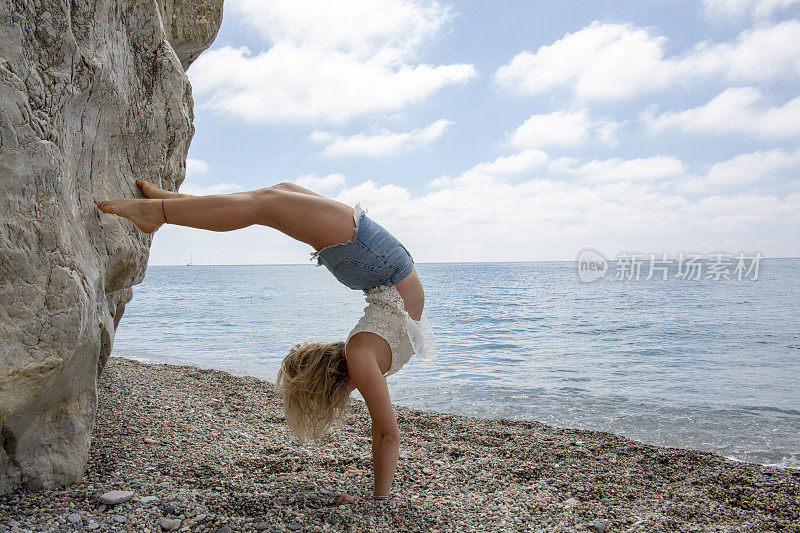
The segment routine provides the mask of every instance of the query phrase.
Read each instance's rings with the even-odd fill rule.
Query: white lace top
[[[401,295],[395,286],[379,286],[365,292],[365,299],[368,304],[364,309],[365,313],[347,337],[347,341],[357,333],[364,331],[375,333],[385,339],[391,348],[392,359],[391,368],[384,374],[385,378],[401,369],[414,355],[423,360],[429,361],[436,357],[433,332],[431,325],[424,315],[417,321],[413,320],[404,308],[404,303]]]

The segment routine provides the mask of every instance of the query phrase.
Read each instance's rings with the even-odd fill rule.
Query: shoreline
[[[394,405],[401,431],[401,448],[390,502],[362,501],[338,507],[334,505],[339,492],[368,497],[372,490],[370,418],[362,400],[353,400],[351,417],[322,443],[298,446],[284,421],[280,400],[269,381],[194,366],[150,363],[112,356],[98,379],[99,405],[86,474],[79,484],[43,492],[20,491],[0,497],[0,530],[51,530],[184,531],[471,531],[576,531],[800,531],[800,470],[741,462],[710,452],[649,445],[607,432],[553,427],[538,422],[483,418],[425,411]],[[108,508],[97,501],[98,496],[110,490],[133,491],[132,499]],[[346,466],[354,463],[367,473],[345,474]]]

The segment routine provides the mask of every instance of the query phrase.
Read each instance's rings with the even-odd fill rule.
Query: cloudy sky
[[[551,2],[469,0],[452,3],[417,0],[226,0],[223,24],[215,43],[187,70],[194,90],[196,130],[181,191],[196,194],[236,192],[290,180],[354,206],[359,200],[371,216],[401,239],[418,262],[574,260],[582,247],[595,247],[611,258],[620,252],[665,253],[760,252],[767,257],[800,257],[800,0],[599,0]],[[310,247],[260,225],[225,234],[165,225],[155,235],[150,264],[185,264],[192,255],[196,264],[309,263]]]

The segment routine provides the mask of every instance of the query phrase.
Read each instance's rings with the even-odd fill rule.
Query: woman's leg
[[[215,231],[229,231],[249,226],[258,222],[258,212],[255,191],[237,193],[189,197],[177,197],[167,198],[162,207],[162,199],[125,199],[97,202],[98,207],[102,212],[114,214],[130,219],[144,232],[151,233],[157,230],[166,220],[173,224]]]
[[[156,231],[164,222],[164,216],[172,224],[214,231],[229,231],[242,228],[255,224],[270,226],[317,249],[336,243],[349,241],[353,237],[354,225],[351,206],[314,194],[308,194],[272,187],[251,191],[217,195],[164,197],[162,214],[162,199],[126,199],[97,202],[98,207],[102,212],[115,214],[132,220],[139,228],[148,233]]]
[[[149,182],[140,179],[136,179],[137,184],[141,189],[144,195],[148,198],[156,199],[167,198],[188,197],[192,197],[193,195],[182,193],[167,191]]]
[[[196,196],[183,193],[173,192],[165,190],[149,182],[137,178],[137,183],[142,190],[144,195],[148,198],[154,198],[159,199],[164,198],[191,197]],[[285,190],[318,196],[322,196],[315,192],[290,182],[283,182],[272,186],[273,189]]]

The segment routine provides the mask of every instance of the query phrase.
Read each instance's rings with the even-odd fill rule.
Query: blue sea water
[[[402,370],[388,379],[392,402],[416,408],[486,417],[536,420],[558,426],[610,431],[652,444],[716,451],[731,459],[796,468],[800,467],[800,259],[762,259],[757,280],[670,279],[615,280],[612,275],[592,283],[580,282],[575,262],[416,264],[426,292],[425,313],[436,331],[438,358],[430,362],[411,360]],[[363,294],[340,285],[326,269],[312,265],[260,265],[256,266],[149,266],[144,282],[137,286],[116,334],[113,354],[150,362],[195,365],[273,380],[284,355],[299,341],[343,339],[364,311]]]

